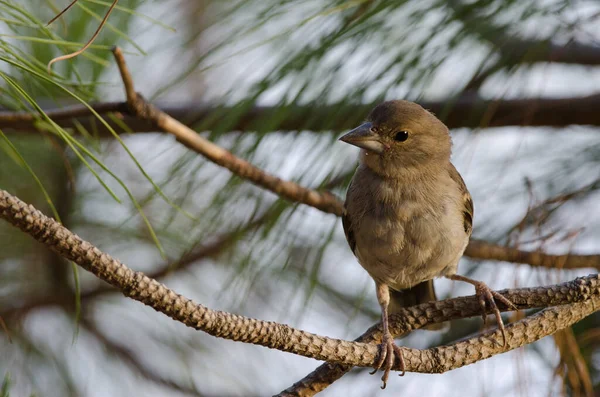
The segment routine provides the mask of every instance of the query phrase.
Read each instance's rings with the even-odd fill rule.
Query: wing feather
[[[342,217],[342,223],[346,237],[348,243],[353,253],[356,255],[355,248],[356,250],[356,241],[350,217],[348,215],[346,208],[346,203],[344,206],[344,211]],[[348,192],[352,186],[352,181],[348,188]]]
[[[460,174],[452,164],[450,164],[449,172],[452,179],[457,183],[462,194],[463,200],[463,216],[464,228],[467,235],[471,236],[473,227],[473,223],[474,209],[472,198],[469,192],[463,179]]]

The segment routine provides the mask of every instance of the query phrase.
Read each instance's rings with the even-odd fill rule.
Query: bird
[[[386,387],[391,369],[397,358],[402,377],[405,367],[404,359],[390,332],[388,316],[402,307],[437,300],[433,284],[433,278],[441,277],[473,284],[481,309],[484,324],[488,308],[494,313],[505,344],[506,340],[505,330],[496,301],[516,310],[511,302],[482,282],[457,274],[458,263],[472,234],[474,209],[472,198],[463,179],[450,160],[452,144],[448,128],[435,115],[416,103],[404,100],[394,100],[381,103],[372,110],[364,123],[342,136],[339,140],[360,148],[358,166],[348,188],[342,218],[342,222],[347,241],[358,261],[375,282],[377,299],[381,309],[382,338],[372,374],[383,369],[382,389]]]

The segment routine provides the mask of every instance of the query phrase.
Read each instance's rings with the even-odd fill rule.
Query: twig
[[[48,26],[58,19],[59,18],[70,9],[73,5],[79,1],[80,0],[73,0],[71,3],[56,15],[45,25]]]
[[[209,160],[229,170],[234,174],[289,200],[309,205],[322,211],[340,216],[343,211],[343,205],[337,197],[328,192],[319,192],[301,186],[295,183],[283,180],[268,173],[204,138],[194,131],[144,100],[141,95],[135,92],[133,83],[122,53],[116,46],[113,51],[125,88],[129,107],[133,114],[142,119],[150,120],[162,130],[175,136],[177,140],[192,150],[202,155]]]
[[[38,241],[102,279],[121,290],[124,295],[141,302],[188,326],[222,338],[260,345],[320,360],[347,365],[368,367],[372,365],[378,353],[378,345],[371,343],[352,342],[324,337],[277,323],[258,320],[210,309],[175,293],[163,285],[140,272],[134,271],[79,237],[52,219],[5,191],[0,190],[0,217],[29,234]],[[402,348],[408,371],[439,373],[472,363],[532,342],[568,326],[594,312],[600,301],[600,277],[596,274],[554,286],[499,291],[519,308],[532,307],[545,307],[569,303],[564,306],[551,308],[506,327],[509,337],[506,347],[501,347],[493,340],[499,337],[499,332],[487,332],[474,338],[447,346],[424,350]],[[428,303],[404,309],[390,319],[395,333],[400,327],[421,327],[427,324],[480,315],[480,308],[476,297],[472,296]],[[379,332],[376,327],[371,329],[372,336]]]
[[[48,63],[47,68],[48,73],[51,74],[51,65],[56,62],[69,59],[77,56],[84,52],[95,40],[98,36],[103,27],[106,23],[110,15],[117,4],[118,0],[113,0],[113,2],[106,13],[100,24],[95,32],[86,44],[80,49],[74,52],[60,56],[54,58]],[[48,25],[65,13],[69,9],[79,0],[75,0],[47,24]]]

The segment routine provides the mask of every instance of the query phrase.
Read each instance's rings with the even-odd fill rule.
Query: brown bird
[[[448,129],[439,119],[416,103],[400,100],[383,102],[372,110],[366,122],[343,136],[339,140],[361,148],[358,167],[347,192],[343,225],[348,243],[359,262],[375,281],[377,297],[382,315],[383,339],[373,373],[379,369],[385,370],[382,379],[384,389],[396,357],[404,375],[404,359],[389,330],[388,315],[401,307],[436,300],[432,279],[438,276],[473,284],[483,312],[484,323],[488,304],[494,312],[505,343],[506,337],[502,320],[495,299],[510,307],[515,306],[501,295],[491,290],[485,283],[455,274],[458,264],[471,235],[474,209],[472,199],[462,178],[450,161],[451,141]]]

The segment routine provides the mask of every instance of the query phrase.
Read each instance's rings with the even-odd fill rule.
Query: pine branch
[[[0,190],[0,216],[54,251],[117,288],[126,296],[139,301],[183,324],[217,337],[259,345],[316,359],[344,365],[368,367],[372,366],[378,353],[378,348],[376,343],[353,342],[325,337],[273,322],[268,322],[210,309],[179,295],[162,284],[140,272],[134,271],[76,235],[54,220],[5,191]],[[440,373],[464,366],[516,348],[535,341],[571,325],[597,310],[597,306],[600,302],[600,277],[595,274],[566,283],[545,287],[505,290],[499,292],[521,309],[537,307],[548,307],[539,313],[507,326],[508,341],[504,347],[499,344],[500,334],[498,330],[486,332],[468,340],[426,350],[402,348],[407,371],[431,373]],[[470,296],[423,304],[404,309],[398,314],[391,317],[392,332],[396,334],[432,323],[480,315],[480,307],[476,297]],[[377,339],[381,335],[378,326],[374,326],[367,334],[369,338]]]

